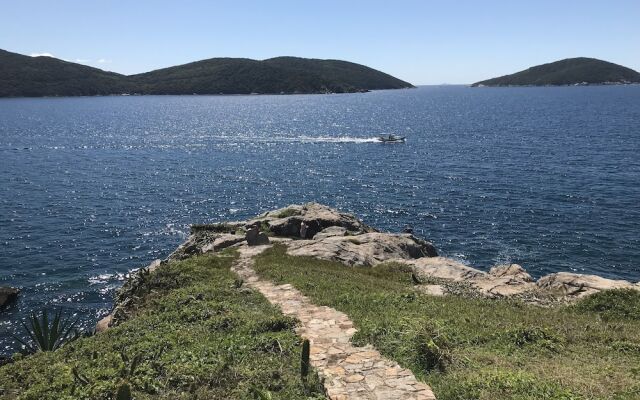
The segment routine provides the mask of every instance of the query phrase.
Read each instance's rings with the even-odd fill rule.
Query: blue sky
[[[599,58],[640,70],[640,0],[580,1],[576,0],[498,1],[416,1],[410,0],[380,1],[332,1],[266,1],[156,1],[138,0],[122,1],[58,0],[54,1],[0,0],[0,48],[24,54],[50,53],[57,57],[127,74],[136,73],[213,57],[243,57],[261,59],[282,55],[343,59],[371,66],[416,84],[468,83],[521,70],[530,66],[569,57],[583,56]]]

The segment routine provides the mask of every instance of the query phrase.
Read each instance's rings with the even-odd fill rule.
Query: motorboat
[[[403,143],[406,141],[406,137],[392,134],[388,134],[390,135],[383,135],[378,137],[377,140],[382,143]]]

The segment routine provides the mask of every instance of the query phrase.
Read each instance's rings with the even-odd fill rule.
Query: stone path
[[[297,318],[301,323],[295,332],[310,341],[311,362],[323,379],[326,392],[329,398],[335,400],[358,399],[419,400],[436,400],[428,385],[417,381],[412,372],[385,358],[371,346],[355,347],[350,343],[350,339],[356,331],[351,320],[343,313],[328,307],[315,305],[291,285],[277,285],[259,278],[253,268],[253,257],[270,246],[257,246],[251,247],[243,246],[238,248],[241,256],[231,269],[242,278],[247,286],[259,290],[271,303],[280,307],[284,314]]]

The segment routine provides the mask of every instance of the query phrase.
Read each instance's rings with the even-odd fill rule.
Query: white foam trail
[[[216,136],[217,139],[237,141],[245,141],[271,143],[350,143],[373,143],[378,141],[377,137],[364,138],[362,137],[340,136],[311,136],[307,135],[293,136],[243,136],[222,135],[224,136]]]
[[[314,143],[370,143],[379,141],[377,138],[367,138],[353,137],[341,136],[337,137],[321,136],[317,137],[307,136],[300,136],[298,137],[291,138],[293,142]]]

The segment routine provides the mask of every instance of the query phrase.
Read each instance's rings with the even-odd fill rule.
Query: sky
[[[504,0],[417,1],[411,0],[346,0],[248,1],[182,0],[166,1],[132,0],[126,1],[92,0],[0,0],[0,49],[28,55],[49,54],[59,58],[125,74],[133,74],[214,57],[238,57],[264,59],[283,55],[347,60],[373,67],[415,84],[465,84],[515,72],[532,66],[565,58],[582,56],[602,59],[640,70],[640,0],[538,0],[534,1]]]

